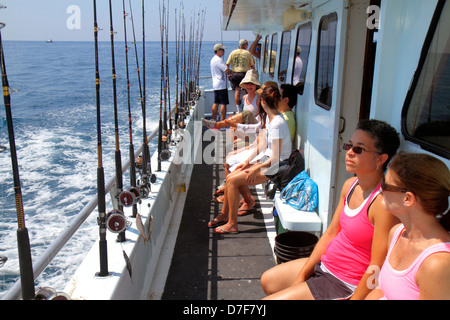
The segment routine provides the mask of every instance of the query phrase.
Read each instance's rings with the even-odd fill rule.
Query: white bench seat
[[[277,212],[279,220],[282,224],[283,228],[289,231],[301,231],[315,233],[320,233],[322,229],[322,222],[316,212],[308,212],[300,211],[292,207],[288,204],[283,202],[280,197],[280,193],[278,191],[275,196],[274,202]]]

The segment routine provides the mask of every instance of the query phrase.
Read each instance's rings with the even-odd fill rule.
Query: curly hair
[[[397,152],[400,145],[400,141],[398,133],[394,128],[385,122],[377,120],[361,120],[357,126],[357,130],[362,130],[369,134],[375,141],[375,146],[380,154],[388,154],[388,160],[384,164],[383,170],[386,171],[389,163],[394,156]]]

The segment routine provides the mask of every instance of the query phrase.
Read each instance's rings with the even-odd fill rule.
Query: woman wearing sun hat
[[[227,127],[230,127],[230,122],[236,123],[247,124],[255,124],[259,122],[258,116],[260,112],[260,107],[259,96],[256,91],[261,87],[258,74],[256,70],[250,69],[246,74],[244,78],[240,83],[240,87],[246,90],[247,94],[243,98],[244,106],[242,112],[230,118],[225,121],[217,122],[210,120],[202,119],[205,126],[211,129],[219,129]]]

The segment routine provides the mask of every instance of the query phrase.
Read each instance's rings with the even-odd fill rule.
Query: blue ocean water
[[[11,102],[26,221],[30,236],[33,260],[39,257],[64,228],[70,224],[71,220],[96,194],[97,147],[94,48],[93,42],[60,42],[50,43],[5,41],[4,45],[7,74],[12,92]],[[3,102],[0,108],[0,146],[7,146],[8,150],[0,154],[0,255],[8,257],[8,261],[0,270],[0,298],[17,279],[19,274],[16,241],[17,222],[7,127]],[[72,239],[44,272],[36,281],[36,286],[50,286],[62,291],[70,277],[96,240],[99,231],[94,213],[82,226]],[[101,90],[103,150],[103,163],[106,181],[114,175],[114,123],[110,42],[99,42]],[[161,61],[160,42],[146,42],[147,128],[149,133],[158,127],[159,116]],[[126,85],[125,52],[124,42],[116,41],[115,48],[120,135],[123,163],[128,157],[128,111]],[[130,41],[129,61],[130,65],[133,132],[133,138],[136,148],[142,140],[142,116],[134,50]],[[210,77],[209,61],[213,55],[214,42],[203,42],[200,63],[200,77]],[[175,105],[175,75],[176,67],[175,42],[169,43],[171,106]],[[211,88],[211,79],[200,79],[200,86]],[[226,43],[229,53],[238,43]],[[138,43],[138,55],[142,58],[142,43]],[[156,139],[150,146],[152,154],[156,148]],[[125,187],[129,180],[124,177]],[[142,59],[140,63],[142,73]]]

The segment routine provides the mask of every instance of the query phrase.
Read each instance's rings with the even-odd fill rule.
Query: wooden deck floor
[[[194,167],[175,248],[172,262],[167,279],[162,300],[257,300],[263,298],[264,294],[260,284],[260,278],[262,273],[276,265],[270,238],[270,234],[274,233],[273,219],[271,216],[272,202],[266,200],[262,195],[262,188],[251,189],[257,201],[256,211],[239,218],[239,235],[218,235],[207,227],[207,223],[220,212],[222,204],[215,203],[213,193],[224,178],[224,169],[222,165],[216,164],[211,165],[201,164]]]

